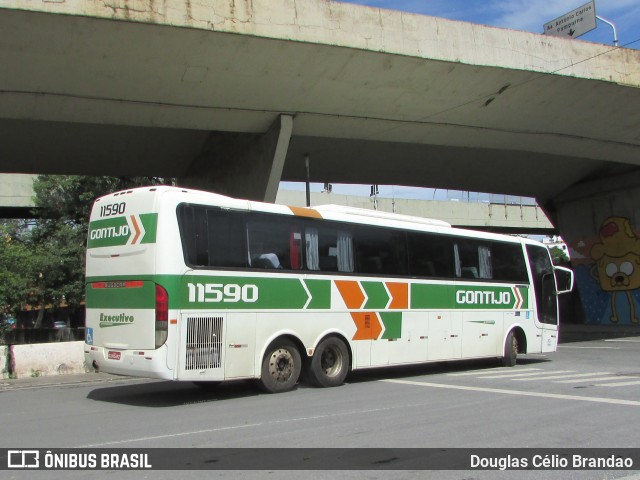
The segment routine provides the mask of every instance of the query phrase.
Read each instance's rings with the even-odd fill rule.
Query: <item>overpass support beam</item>
[[[288,115],[280,115],[265,134],[257,134],[212,132],[201,153],[194,161],[184,177],[178,180],[178,185],[209,191],[234,197],[270,202],[275,202],[277,192],[293,128],[293,117]]]
[[[560,233],[569,247],[585,323],[609,325],[632,326],[640,328],[640,169],[629,173],[579,185],[569,190],[554,200]]]

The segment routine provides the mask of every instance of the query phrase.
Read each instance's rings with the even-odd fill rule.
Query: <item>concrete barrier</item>
[[[11,346],[12,377],[17,378],[84,373],[87,371],[84,362],[83,341],[68,342],[22,345]],[[4,368],[2,377],[5,378]],[[10,347],[3,347],[6,351]],[[9,371],[5,375],[9,377]]]
[[[8,366],[9,358],[9,346],[0,345],[0,379],[4,379],[9,378],[9,364]]]

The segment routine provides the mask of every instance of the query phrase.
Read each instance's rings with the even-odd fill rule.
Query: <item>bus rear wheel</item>
[[[502,361],[503,366],[508,367],[512,367],[516,365],[518,349],[518,341],[514,331],[510,331],[507,337],[505,345],[504,355]]]
[[[350,356],[347,348],[343,341],[335,337],[329,337],[320,342],[316,349],[309,365],[308,378],[311,384],[321,387],[331,387],[341,385],[344,381],[348,373],[350,364]]]
[[[301,359],[300,354],[296,346],[290,341],[286,339],[279,339],[270,344],[265,353],[262,364],[261,371],[260,385],[263,390],[269,393],[279,393],[291,390],[296,384],[301,372]]]

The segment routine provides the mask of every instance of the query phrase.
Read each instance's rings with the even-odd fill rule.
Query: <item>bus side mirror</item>
[[[556,294],[562,294],[571,292],[573,290],[574,280],[574,275],[572,270],[568,268],[563,267],[555,266],[554,271],[556,279],[557,290]]]

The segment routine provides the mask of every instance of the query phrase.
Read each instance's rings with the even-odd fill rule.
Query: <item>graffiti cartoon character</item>
[[[621,217],[608,217],[601,225],[599,231],[599,242],[594,245],[591,250],[591,258],[597,262],[592,271],[593,276],[598,280],[602,289],[611,293],[612,322],[618,322],[616,299],[618,292],[625,292],[630,308],[630,314],[632,323],[639,323],[635,311],[635,304],[631,291],[640,288],[640,240],[633,231],[629,219]]]

